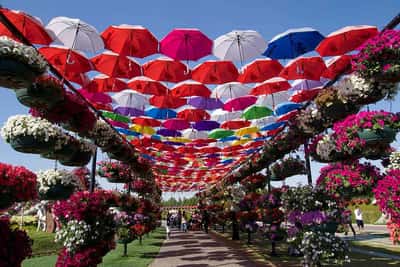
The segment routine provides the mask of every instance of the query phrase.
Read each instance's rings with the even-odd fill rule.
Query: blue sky
[[[30,1],[16,0],[1,0],[3,7],[25,11],[30,14],[41,18],[45,25],[52,17],[63,16],[79,18],[93,25],[101,32],[109,25],[124,24],[142,25],[152,31],[159,40],[175,27],[183,27],[200,28],[211,40],[234,29],[250,29],[258,31],[267,41],[276,35],[290,28],[313,27],[325,35],[343,26],[364,24],[382,27],[400,11],[400,0],[356,0],[347,1],[339,0],[333,1],[315,0],[293,1],[285,0],[274,1],[258,0],[213,0],[185,1],[179,0],[149,1],[109,1],[71,0],[67,1],[43,0]],[[33,170],[53,167],[54,163],[34,155],[21,154],[14,151],[4,141],[0,139],[0,161],[5,162],[24,165]],[[28,113],[26,109],[17,101],[13,92],[5,89],[0,88],[0,125],[12,114]],[[392,111],[400,111],[399,99],[395,100]],[[389,109],[388,103],[380,103],[377,107]],[[293,182],[297,182],[296,178]]]

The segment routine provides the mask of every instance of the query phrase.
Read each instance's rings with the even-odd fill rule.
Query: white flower
[[[390,158],[390,166],[389,164],[388,169],[395,170],[399,170],[400,168],[400,151],[395,151],[391,153]]]
[[[95,142],[98,146],[103,147],[109,144],[119,138],[119,137],[115,132],[105,121],[101,120],[97,120],[95,125],[93,129],[88,133],[88,137],[90,137],[95,140]]]

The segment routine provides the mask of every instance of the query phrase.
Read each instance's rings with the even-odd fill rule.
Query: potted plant
[[[83,140],[77,140],[78,142],[78,146],[77,150],[76,150],[66,158],[60,159],[60,163],[63,165],[68,166],[82,166],[87,165],[92,157],[94,150],[96,149],[94,145],[93,146],[90,142]]]
[[[288,157],[278,161],[270,166],[271,175],[270,179],[273,181],[281,181],[288,177],[295,175],[301,174],[305,174],[305,162],[298,157]]]
[[[44,171],[39,171],[37,174],[38,189],[40,198],[47,200],[54,200],[67,199],[78,187],[78,178],[72,173],[66,170],[48,170]]]
[[[108,182],[115,183],[126,183],[131,181],[132,179],[132,173],[128,165],[122,163],[117,161],[102,161],[98,163],[98,174],[102,177],[103,177],[107,178]]]

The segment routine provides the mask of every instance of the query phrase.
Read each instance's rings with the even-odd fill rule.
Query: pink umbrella
[[[252,105],[257,101],[257,97],[253,96],[243,96],[241,97],[235,98],[231,100],[230,100],[224,104],[223,109],[228,111],[232,111],[243,110]]]
[[[197,60],[207,55],[211,54],[213,42],[205,35],[201,31],[197,29],[174,29],[160,41],[160,53],[161,53],[170,57],[177,60]]]
[[[185,120],[181,119],[169,119],[165,121],[164,121],[162,125],[164,127],[170,130],[183,130],[189,128],[190,126],[189,122]]]
[[[106,104],[112,103],[112,98],[108,95],[104,93],[98,92],[90,92],[84,89],[80,89],[79,92],[82,96],[83,96],[90,102],[92,102]]]

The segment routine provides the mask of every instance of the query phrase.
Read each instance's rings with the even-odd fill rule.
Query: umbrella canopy
[[[211,95],[211,91],[203,84],[196,81],[184,81],[177,84],[172,88],[171,89],[171,95],[175,97],[184,97],[197,96],[208,97]]]
[[[266,125],[259,130],[263,131],[267,131],[274,130],[283,126],[286,125],[286,122],[280,121],[282,122],[274,122]]]
[[[252,126],[256,126],[260,128],[264,127],[264,126],[269,124],[275,122],[276,117],[272,116],[267,116],[269,117],[259,118],[261,119],[256,119],[252,120],[251,125]]]
[[[87,86],[90,82],[90,78],[84,73],[68,72],[66,72],[64,77],[71,82],[77,83],[83,87]]]
[[[221,84],[229,82],[236,81],[239,74],[237,69],[235,65],[230,61],[220,61],[210,60],[202,63],[196,66],[192,71],[192,79],[205,84]]]
[[[139,76],[132,79],[127,82],[127,86],[132,89],[138,92],[145,94],[149,94],[159,96],[163,96],[167,94],[168,89],[166,86],[159,82],[145,76]]]
[[[189,71],[188,66],[183,63],[179,61],[164,57],[161,57],[156,59],[149,61],[142,66],[143,70],[143,74],[148,77],[158,81],[163,81],[176,83],[185,80],[189,79],[190,75]]]
[[[315,80],[320,80],[322,74],[326,69],[325,63],[322,58],[317,56],[318,57],[300,57],[293,60],[286,65],[279,75],[284,78],[288,80],[304,79]]]
[[[163,122],[162,125],[164,127],[170,130],[182,130],[186,129],[190,127],[190,123],[188,121],[181,119],[173,118],[175,119],[169,119]]]
[[[259,33],[255,31],[251,30],[236,30],[218,37],[214,42],[213,53],[216,57],[222,60],[226,60],[237,61],[242,63],[247,60],[258,56],[262,54],[265,49],[267,45],[265,41]]]
[[[241,97],[235,98],[231,100],[230,100],[223,105],[223,109],[229,111],[234,111],[243,110],[252,105],[257,101],[257,97],[253,96],[243,96]]]
[[[278,76],[278,75],[283,68],[279,61],[275,60],[267,59],[257,59],[243,67],[237,81],[244,83],[259,83],[271,78]]]
[[[240,120],[229,120],[231,121],[227,121],[223,123],[222,123],[220,127],[224,129],[233,130],[234,130],[250,126],[251,122],[250,121]]]
[[[218,98],[224,100],[226,100],[243,96],[248,95],[250,91],[250,88],[238,82],[229,82],[231,83],[227,83],[219,85],[214,89],[211,95],[213,97]]]
[[[151,117],[155,119],[164,119],[175,118],[177,117],[177,113],[174,110],[170,109],[156,108],[152,108],[147,110],[143,113],[147,116]]]
[[[194,97],[189,99],[188,104],[194,107],[199,109],[210,110],[214,110],[222,107],[223,105],[223,104],[219,99],[213,98],[198,97]]]
[[[205,131],[200,131],[193,129],[187,129],[182,131],[182,136],[186,138],[193,139],[207,139],[208,137],[208,133]]]
[[[179,131],[175,130],[168,129],[162,128],[163,129],[159,129],[157,132],[158,135],[174,137],[180,136],[182,135]]]
[[[136,132],[142,133],[143,134],[152,135],[156,133],[156,132],[152,127],[148,126],[137,125],[133,125],[129,128],[132,130]]]
[[[168,56],[171,58],[178,60],[197,60],[207,55],[211,54],[212,46],[212,41],[204,34],[200,30],[196,29],[174,29],[168,34],[160,41],[160,53]]]
[[[276,116],[280,116],[290,112],[298,109],[302,107],[304,105],[296,103],[292,103],[288,102],[289,103],[282,103],[276,106],[274,112]]]
[[[118,92],[123,90],[127,88],[127,86],[125,82],[117,78],[110,77],[106,75],[102,74],[98,74],[100,75],[95,76],[86,87],[89,91],[94,92]]]
[[[377,27],[364,25],[359,26],[348,26],[340,29],[330,34],[317,46],[315,50],[322,56],[335,56],[342,55],[353,50],[357,48],[361,45],[368,39],[378,34],[378,30]]]
[[[273,94],[281,91],[285,91],[289,89],[291,86],[286,79],[284,79],[280,77],[276,77],[269,79],[261,83],[256,85],[251,91],[250,94],[253,95],[264,95]]]
[[[117,107],[114,109],[114,113],[115,112],[122,115],[129,116],[141,116],[145,115],[144,111],[141,109],[129,107]]]
[[[166,96],[152,96],[149,101],[151,105],[152,105],[159,108],[178,108],[182,106],[187,104],[187,103],[186,99],[182,98],[173,97],[169,95],[164,95]]]
[[[222,122],[231,120],[238,119],[241,117],[242,113],[242,111],[228,111],[220,109],[216,109],[218,110],[213,111],[211,115],[211,120],[216,120],[214,121]]]
[[[218,128],[219,128],[220,124],[217,122],[215,121],[204,120],[196,122],[193,126],[193,128],[198,130],[201,131],[207,131],[212,130]]]
[[[326,62],[327,69],[322,73],[322,77],[324,77],[330,79],[334,79],[337,75],[341,74],[347,70],[346,74],[351,72],[351,62],[352,56],[348,55],[343,55],[341,56],[337,56],[330,59]]]
[[[281,91],[276,93],[265,95],[259,96],[257,101],[255,104],[257,105],[271,107],[275,107],[275,105],[276,105],[283,102],[287,102],[290,96],[290,93],[287,91]]]
[[[308,90],[323,86],[324,82],[319,80],[314,80],[301,79],[294,81],[292,85],[291,91],[302,90]]]
[[[128,89],[129,90],[124,90],[113,95],[112,97],[114,101],[118,106],[134,108],[140,109],[144,110],[144,106],[148,104],[148,100],[147,96],[144,95]]]
[[[79,89],[81,90],[78,90],[81,95],[85,97],[88,101],[92,103],[95,102],[99,103],[108,104],[112,102],[112,98],[108,95],[103,93],[94,92],[90,92],[84,89]]]
[[[132,119],[132,123],[139,125],[146,126],[157,127],[161,125],[161,122],[155,119],[148,117],[137,117]]]
[[[292,102],[296,103],[300,103],[314,99],[322,89],[322,87],[315,87],[317,88],[306,90],[298,90],[296,91],[290,96],[289,101]]]
[[[31,16],[21,11],[7,9],[1,8],[0,10],[7,18],[22,34],[28,41],[34,44],[48,45],[54,40],[45,29],[40,19]],[[4,35],[14,39],[16,37],[8,29],[8,28],[1,23],[0,26],[0,35]]]
[[[125,123],[129,123],[131,122],[129,118],[125,116],[111,112],[106,111],[102,111],[102,115],[105,117],[114,121],[124,122]]]
[[[222,129],[216,129],[212,131],[211,131],[208,136],[209,138],[218,139],[231,136],[234,135],[234,131],[230,130]]]
[[[94,57],[90,60],[96,70],[111,77],[131,79],[132,78],[141,75],[141,68],[139,64],[135,61],[124,56],[119,56],[121,55],[109,51],[107,51]]]
[[[184,119],[191,122],[197,122],[203,120],[208,120],[210,119],[210,115],[207,112],[207,111],[200,109],[185,109],[177,113],[177,118]]]
[[[269,42],[266,51],[262,54],[265,56],[274,59],[292,59],[297,57],[308,52],[313,51],[318,44],[324,39],[324,36],[316,30],[312,28],[306,27],[307,28],[290,29],[276,36]]]
[[[141,26],[137,26],[122,24],[124,25],[114,26],[114,25],[107,28],[101,35],[104,41],[105,47],[106,48],[123,56],[130,56],[134,57],[143,58],[158,52],[158,41],[151,32],[147,29]]]
[[[265,106],[258,106],[254,105],[249,107],[245,110],[244,111],[242,115],[242,118],[244,118],[247,120],[257,119],[262,118],[268,116],[272,114],[272,110]]]
[[[240,129],[235,132],[235,135],[238,136],[251,135],[249,134],[257,133],[259,130],[259,128],[255,126],[248,126],[250,127],[245,127]]]
[[[72,18],[66,17],[55,17],[50,21],[46,27],[47,30],[53,33],[57,41],[70,48],[89,52],[94,53],[100,50],[104,49],[104,45],[103,41],[95,27],[79,19]]]

